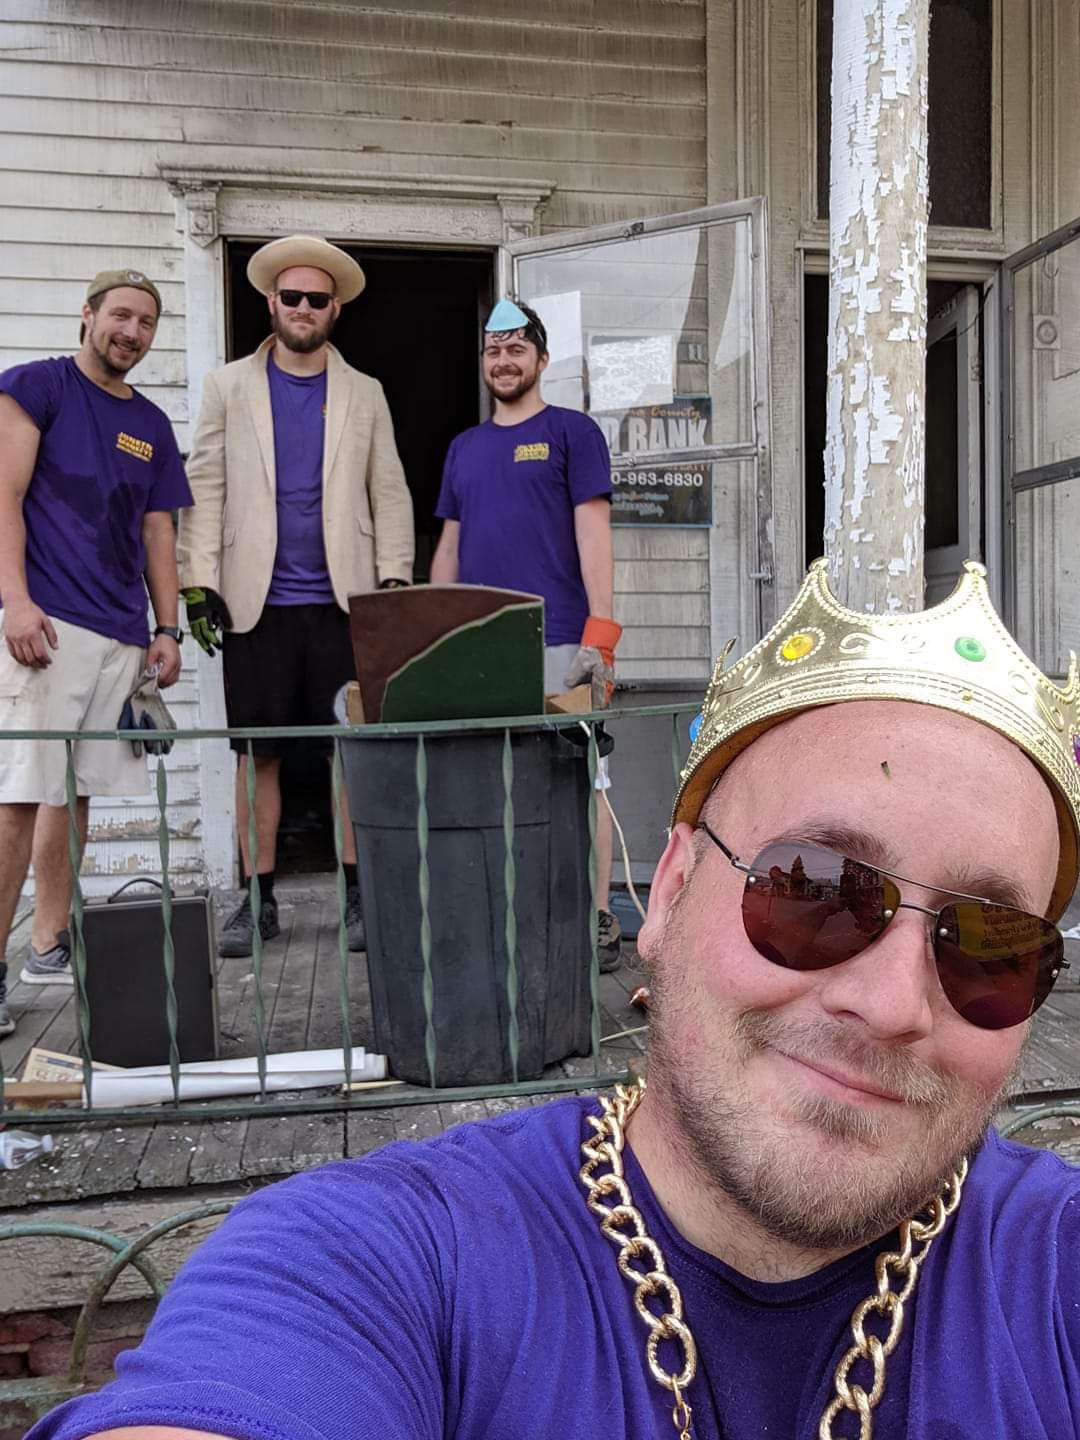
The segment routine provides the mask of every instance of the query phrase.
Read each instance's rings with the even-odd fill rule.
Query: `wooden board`
[[[512,605],[489,617],[459,626],[410,659],[387,678],[381,710],[383,723],[535,715],[543,712],[543,605]]]
[[[364,719],[370,724],[389,719],[444,720],[435,714],[395,715],[383,712],[387,681],[451,633],[466,626],[481,625],[508,607],[533,609],[540,605],[540,631],[543,636],[543,599],[517,590],[502,590],[482,585],[418,585],[398,590],[376,590],[368,595],[351,595],[348,599],[348,622],[353,640],[353,656]],[[427,697],[418,697],[409,702],[416,706]],[[513,714],[517,711],[506,710],[494,714]]]
[[[4,1279],[1,1313],[42,1310],[82,1304],[96,1277],[108,1262],[109,1252],[95,1244],[43,1235],[3,1241]],[[65,1207],[62,1218],[68,1223],[106,1230],[124,1239],[135,1239],[153,1225],[186,1209],[184,1195],[171,1194],[160,1197],[81,1204]],[[150,1255],[163,1278],[169,1281],[195,1248],[221,1223],[221,1216],[212,1216],[163,1237],[151,1247]],[[108,1295],[111,1302],[146,1297],[150,1292],[145,1282],[135,1269],[127,1266]],[[20,1222],[53,1221],[58,1218],[53,1208],[27,1210],[19,1215]],[[248,1190],[236,1189],[215,1198],[240,1199]],[[190,1207],[199,1203],[198,1195],[190,1196]]]

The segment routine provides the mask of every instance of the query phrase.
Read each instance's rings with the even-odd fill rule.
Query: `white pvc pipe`
[[[91,1109],[118,1108],[171,1102],[174,1098],[173,1082],[168,1065],[93,1072]],[[346,1083],[343,1051],[339,1048],[266,1055],[266,1091],[271,1092],[335,1087]],[[181,1063],[180,1068],[179,1099],[192,1100],[260,1093],[258,1066],[255,1056],[236,1059]],[[385,1056],[366,1053],[364,1047],[353,1047],[351,1077],[355,1081],[381,1080],[387,1076]]]

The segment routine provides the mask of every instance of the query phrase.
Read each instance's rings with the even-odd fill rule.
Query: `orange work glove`
[[[589,616],[584,627],[579,648],[567,672],[566,685],[571,688],[588,680],[592,687],[592,705],[594,710],[609,708],[614,690],[614,652],[623,628],[611,619]]]

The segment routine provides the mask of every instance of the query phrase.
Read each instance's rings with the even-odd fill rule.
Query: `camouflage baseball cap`
[[[141,290],[152,296],[156,303],[159,316],[162,310],[162,303],[159,291],[150,279],[140,271],[133,269],[117,269],[99,272],[89,284],[85,297],[88,302],[97,296],[115,288],[133,288]]]

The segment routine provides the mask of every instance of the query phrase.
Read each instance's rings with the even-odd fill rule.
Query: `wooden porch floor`
[[[534,1102],[524,1098],[433,1104],[390,1104],[363,1112],[254,1117],[248,1119],[124,1124],[91,1121],[53,1126],[55,1153],[15,1172],[0,1173],[0,1210],[197,1187],[258,1183],[348,1155],[359,1155],[397,1138],[415,1139],[438,1133],[450,1125]],[[336,901],[331,876],[303,876],[276,885],[282,934],[263,950],[263,980],[268,1052],[334,1047],[342,1043]],[[67,986],[27,986],[18,979],[26,939],[9,947],[9,1001],[18,1029],[0,1043],[4,1074],[17,1077],[33,1045],[70,1054],[78,1051],[74,994]],[[217,960],[220,1051],[222,1058],[255,1054],[254,977],[250,958]],[[629,993],[643,981],[632,944],[624,943],[623,966],[614,974],[601,976],[601,1029],[604,1036],[641,1025],[644,1017],[629,1005]],[[354,956],[350,987],[353,1044],[373,1046],[373,1036],[366,968],[362,956]],[[622,1068],[643,1050],[643,1036],[630,1036],[603,1046],[605,1068]],[[581,1077],[586,1088],[592,1073],[592,1060],[572,1059],[552,1069],[552,1075]],[[215,902],[218,930],[237,898],[228,895]]]

